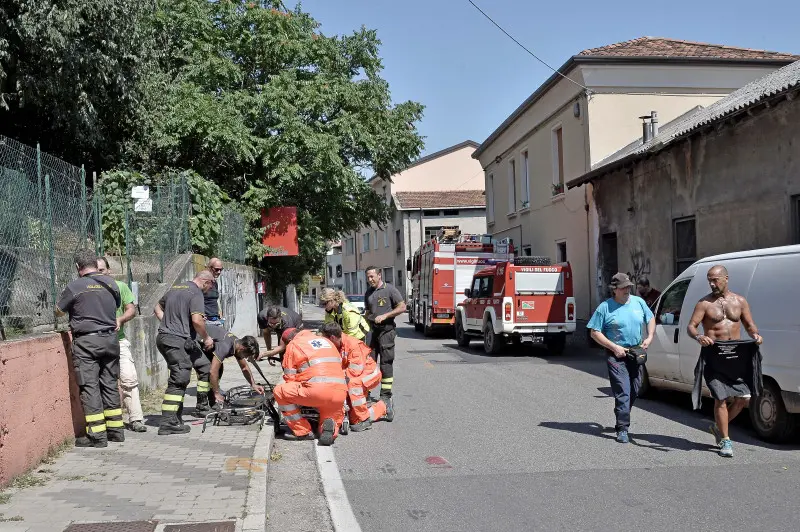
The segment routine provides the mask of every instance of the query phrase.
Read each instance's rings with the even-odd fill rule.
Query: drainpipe
[[[420,222],[419,220],[420,228],[420,247],[425,244],[424,243],[424,232],[423,223],[424,219],[423,210],[421,207],[419,210],[419,216]]]

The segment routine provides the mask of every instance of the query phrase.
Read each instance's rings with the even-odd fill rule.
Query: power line
[[[472,0],[468,0],[479,12],[491,22],[507,36],[519,46],[538,61],[557,74],[576,85],[587,91],[591,92],[591,90],[574,80],[570,78],[551,66],[546,62],[540,58],[520,42],[495,21]]]

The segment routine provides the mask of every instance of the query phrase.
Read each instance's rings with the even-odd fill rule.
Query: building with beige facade
[[[367,266],[375,266],[381,269],[384,280],[393,284],[404,294],[410,294],[406,262],[427,238],[442,228],[458,228],[465,233],[485,233],[486,227],[483,171],[478,161],[471,157],[478,145],[475,141],[467,141],[421,158],[389,181],[373,178],[370,182],[376,192],[390,205],[392,213],[387,227],[372,226],[342,237],[342,265],[344,276],[344,291],[349,294],[363,294],[367,287],[364,271]]]
[[[698,106],[706,107],[746,84],[794,61],[793,55],[661,38],[644,37],[638,39],[582,51],[571,58],[508,117],[479,147],[472,156],[479,160],[485,176],[488,232],[496,238],[510,238],[526,254],[550,256],[554,261],[568,260],[572,266],[578,318],[586,320],[605,293],[602,271],[598,270],[596,244],[601,236],[590,183],[567,190],[566,183],[590,171],[596,164],[643,135],[642,117],[655,111],[660,122],[669,122]]]

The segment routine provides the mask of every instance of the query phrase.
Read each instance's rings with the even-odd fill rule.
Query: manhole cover
[[[226,521],[224,522],[198,523],[186,524],[166,525],[164,528],[164,532],[235,532],[235,521]]]
[[[153,532],[158,524],[158,521],[137,521],[135,522],[97,523],[93,523],[73,524],[64,530],[64,532]]]

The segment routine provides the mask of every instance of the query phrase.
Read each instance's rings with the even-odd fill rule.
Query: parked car
[[[358,295],[354,294],[352,295],[348,295],[346,296],[349,301],[360,310],[363,315],[365,308],[364,295]]]
[[[656,329],[653,342],[648,350],[648,360],[646,365],[645,386],[674,389],[691,393],[694,380],[694,369],[699,357],[700,345],[686,333],[686,328],[697,302],[711,291],[706,278],[709,268],[718,264],[725,266],[729,273],[729,290],[745,297],[750,305],[753,318],[764,341],[761,347],[763,359],[764,392],[761,396],[753,398],[749,405],[749,413],[754,429],[762,439],[770,441],[784,441],[790,438],[800,424],[800,315],[796,307],[800,298],[800,283],[796,282],[800,268],[800,245],[796,245],[725,254],[701,259],[682,272],[663,292],[656,303]],[[747,333],[742,326],[742,338],[748,338]],[[704,386],[703,394],[709,396],[708,389]]]

